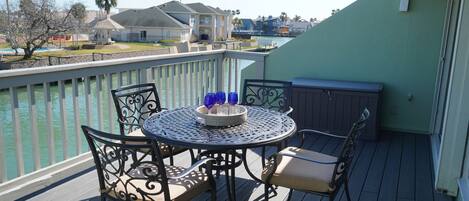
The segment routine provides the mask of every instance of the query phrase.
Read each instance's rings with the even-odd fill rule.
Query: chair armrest
[[[195,170],[201,166],[207,164],[210,166],[212,161],[215,161],[215,159],[211,158],[205,158],[200,160],[187,169],[181,173],[175,176],[168,176],[168,179],[179,179],[184,177],[188,175]]]
[[[294,109],[291,107],[289,107],[289,110],[283,113],[286,115],[288,115],[292,112],[293,112]]]
[[[302,160],[314,163],[323,164],[337,164],[337,161],[321,161],[309,159],[309,158],[296,155],[285,153],[279,153],[278,155],[291,157],[293,158]]]
[[[348,137],[346,136],[341,136],[328,133],[316,130],[310,129],[303,129],[297,132],[300,133],[314,133],[328,136],[338,138],[345,139]]]

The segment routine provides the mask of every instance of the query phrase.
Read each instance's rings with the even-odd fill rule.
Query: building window
[[[199,24],[204,25],[210,25],[211,20],[211,16],[200,16]]]

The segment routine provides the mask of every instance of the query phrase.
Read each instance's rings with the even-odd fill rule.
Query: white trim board
[[[436,181],[436,189],[445,191],[448,195],[457,196],[458,192],[458,180],[461,176],[463,165],[467,135],[467,128],[469,120],[469,91],[469,3],[464,0],[461,6],[459,25],[457,32],[453,62],[448,95],[448,99],[446,107],[446,114],[444,118],[442,141],[440,148],[440,159],[437,163]]]

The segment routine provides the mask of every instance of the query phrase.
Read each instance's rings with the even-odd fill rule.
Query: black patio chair
[[[258,106],[287,114],[291,113],[294,109],[290,107],[291,101],[291,91],[292,83],[286,81],[268,80],[250,79],[246,79],[244,83],[241,105]]]
[[[185,168],[163,164],[163,157],[159,148],[158,142],[145,137],[116,135],[95,130],[86,126],[82,126],[83,131],[93,156],[98,176],[101,196],[101,200],[149,200],[153,201],[158,200],[190,200],[203,192],[210,191],[212,201],[216,201],[216,185],[211,172],[211,166],[214,159],[208,158],[201,160],[197,162],[189,168]],[[201,168],[205,168],[206,172],[196,171]],[[146,150],[144,153],[140,150]],[[129,155],[138,157],[129,157]]]
[[[241,104],[251,106],[257,106],[277,111],[282,113],[289,114],[294,110],[290,107],[291,103],[291,90],[292,84],[291,82],[274,80],[248,79],[246,79],[244,83],[242,99]],[[265,145],[262,149],[261,158],[262,156],[262,167],[265,167],[266,151]],[[282,145],[276,145],[280,149]]]
[[[343,184],[346,195],[348,201],[351,201],[348,185],[349,177],[348,179],[349,168],[354,156],[356,145],[362,129],[366,126],[366,121],[370,115],[369,110],[365,108],[358,121],[353,124],[347,136],[342,136],[326,133],[319,131],[307,129],[298,131],[301,136],[301,144],[300,148],[292,147],[288,147],[270,157],[269,163],[262,173],[262,179],[265,183],[265,200],[269,200],[269,188],[273,185],[291,188],[287,199],[290,200],[293,190],[303,191],[304,192],[317,194],[323,196],[328,196],[331,201],[334,199],[339,189]],[[336,157],[304,149],[302,147],[306,133],[314,133],[328,136],[336,138],[344,139],[340,155]]]
[[[141,84],[125,86],[118,89],[111,90],[111,92],[117,113],[120,130],[120,134],[126,136],[144,136],[144,135],[141,129],[145,120],[149,118],[152,115],[160,112],[164,109],[161,106],[155,84],[151,83],[147,83],[145,84]],[[186,148],[170,146],[164,143],[160,143],[163,158],[170,157],[170,164],[173,165],[174,163],[173,155],[181,153],[187,150]],[[191,157],[193,154],[191,150]]]

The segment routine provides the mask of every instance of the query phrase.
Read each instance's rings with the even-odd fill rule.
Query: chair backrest
[[[347,137],[342,145],[342,149],[338,158],[337,163],[335,167],[333,176],[330,185],[331,189],[337,190],[343,182],[346,175],[348,171],[354,157],[357,142],[361,134],[361,130],[366,126],[366,122],[370,115],[369,109],[365,108],[361,114],[359,120],[353,123],[352,127],[349,132]]]
[[[242,102],[243,105],[258,106],[274,110],[281,112],[285,112],[289,110],[291,98],[291,88],[292,84],[291,82],[272,80],[266,80],[246,79],[244,85],[243,89]]]
[[[163,162],[157,142],[151,140],[145,137],[134,137],[111,134],[95,130],[86,126],[81,126],[93,156],[97,171],[100,185],[101,194],[124,200],[136,200],[137,197],[144,200],[153,200],[154,196],[163,193],[166,200],[169,200],[169,194],[168,181]]]
[[[140,126],[136,125],[143,125],[144,121],[152,115],[161,111],[161,106],[155,84],[151,83],[142,84],[126,86],[118,89],[112,90],[111,92],[114,102],[119,120],[127,124],[120,124],[121,134],[125,135],[135,130],[140,129]],[[132,123],[135,126],[131,126]]]

